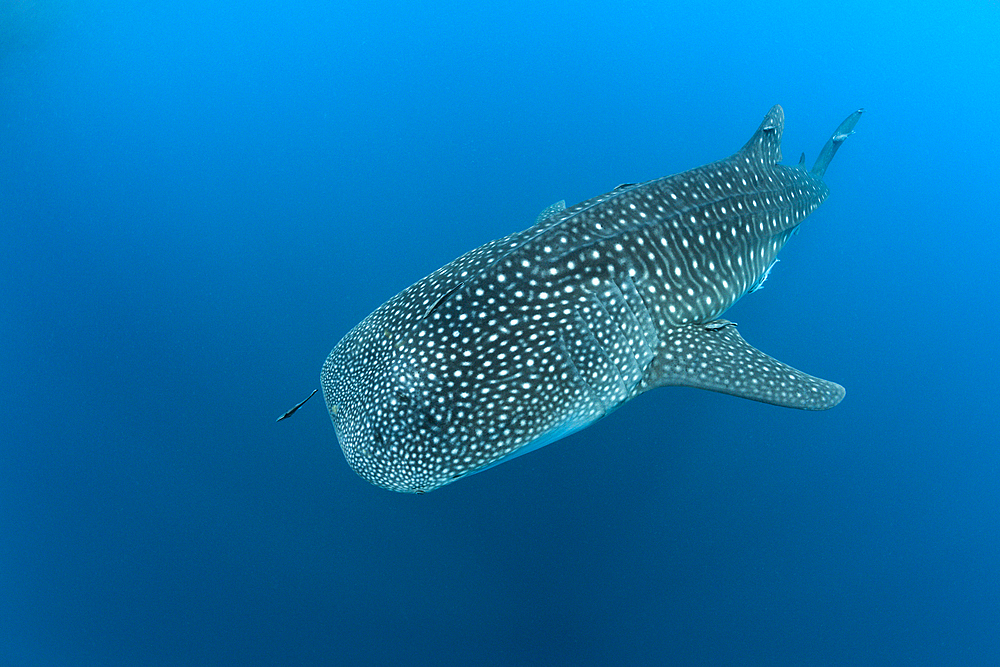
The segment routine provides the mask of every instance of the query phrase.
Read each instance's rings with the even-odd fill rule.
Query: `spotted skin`
[[[784,112],[775,105],[745,147],[730,158],[669,177],[624,186],[566,209],[562,201],[544,210],[533,226],[467,253],[396,295],[357,325],[334,348],[322,368],[322,388],[344,455],[357,474],[376,485],[399,492],[423,493],[542,446],[589,425],[637,395],[657,386],[692,386],[789,407],[822,411],[835,405],[844,397],[844,388],[793,369],[750,347],[721,315],[744,294],[758,288],[788,238],[829,193],[821,178],[836,149],[858,121],[860,110],[847,119],[829,141],[814,169],[779,165]]]

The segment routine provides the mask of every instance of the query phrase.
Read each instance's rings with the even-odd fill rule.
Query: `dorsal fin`
[[[756,164],[775,164],[781,161],[781,144],[784,122],[784,114],[780,105],[776,105],[770,109],[757,130],[748,142],[736,155],[746,157]]]
[[[548,218],[560,213],[566,209],[566,204],[565,200],[561,200],[545,208],[537,217],[534,224],[537,224]]]

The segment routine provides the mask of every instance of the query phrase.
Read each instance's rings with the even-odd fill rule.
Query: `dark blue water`
[[[833,665],[996,664],[1000,656],[1000,465],[997,171],[1000,7],[993,2],[877,3],[503,3],[164,3],[15,1],[0,18],[0,662],[12,665]],[[785,161],[805,150],[810,163],[837,123],[859,106],[869,110],[826,174],[833,195],[786,247],[766,286],[729,311],[748,341],[785,362],[848,387],[845,402],[827,413],[803,413],[688,389],[657,390],[567,440],[420,498],[368,486],[346,466],[320,398],[280,425],[273,420],[317,386],[320,364],[341,335],[386,298],[462,252],[531,223],[542,208],[720,159],[741,147],[774,103],[785,105]]]

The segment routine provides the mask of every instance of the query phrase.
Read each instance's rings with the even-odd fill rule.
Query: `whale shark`
[[[841,385],[805,374],[753,348],[723,315],[739,298],[760,288],[786,241],[830,193],[822,178],[836,151],[853,130],[863,110],[852,113],[832,134],[813,166],[780,164],[784,112],[774,105],[748,142],[732,156],[685,172],[640,183],[623,184],[606,193],[569,207],[562,201],[547,207],[531,226],[470,251],[398,293],[360,322],[332,349],[321,370],[322,391],[342,450],[353,470],[370,483],[398,492],[425,493],[578,432],[645,391],[664,386],[696,387],[781,406],[822,411],[837,405],[846,393]]]

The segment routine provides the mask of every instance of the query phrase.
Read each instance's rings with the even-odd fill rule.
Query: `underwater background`
[[[1000,391],[998,387],[1000,5],[996,2],[522,2],[112,2],[6,0],[0,10],[0,659],[3,665],[994,665],[1000,661]],[[847,399],[828,413],[799,412],[687,388],[651,391],[579,434],[424,496],[395,494],[364,483],[345,463],[320,396],[281,424],[274,419],[318,386],[320,366],[333,345],[364,316],[402,288],[481,243],[529,226],[543,208],[722,159],[740,148],[775,102],[785,108],[784,162],[812,161],[838,123],[860,106],[868,110],[826,174],[832,195],[788,244],[764,287],[727,313],[750,343],[784,362],[847,387]]]

